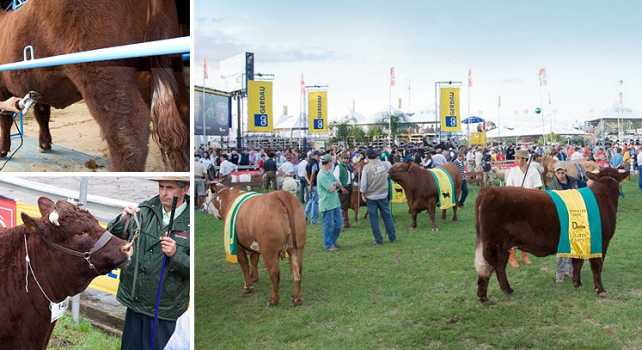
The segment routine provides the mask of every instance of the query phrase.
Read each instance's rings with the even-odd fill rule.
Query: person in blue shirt
[[[617,148],[615,153],[611,159],[609,163],[611,167],[617,169],[622,167],[624,162],[621,148]]]

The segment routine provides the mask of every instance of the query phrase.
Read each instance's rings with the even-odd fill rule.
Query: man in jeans
[[[306,181],[308,185],[308,200],[305,207],[305,213],[306,219],[310,221],[312,224],[316,224],[318,220],[319,212],[318,204],[317,181],[317,175],[319,171],[319,159],[320,155],[319,151],[314,151],[306,167]]]
[[[273,153],[270,153],[268,157],[269,157],[264,163],[264,181],[265,189],[269,191],[271,189],[276,191],[277,189],[276,177],[277,165]]]
[[[377,158],[377,152],[373,149],[369,149],[367,153],[368,163],[363,167],[360,185],[360,189],[362,194],[362,198],[367,202],[368,214],[376,245],[383,245],[383,240],[380,230],[378,219],[378,213],[381,212],[382,217],[388,238],[390,242],[396,241],[396,234],[391,212],[389,194],[389,185],[388,172],[391,167],[390,163],[386,161],[382,161]]]
[[[343,223],[339,198],[338,191],[344,192],[346,191],[332,173],[333,163],[331,154],[325,154],[321,159],[321,169],[318,174],[317,184],[317,188],[319,199],[319,210],[322,215],[322,229],[324,237],[324,246],[327,251],[333,251],[337,250],[336,242],[339,236]]]

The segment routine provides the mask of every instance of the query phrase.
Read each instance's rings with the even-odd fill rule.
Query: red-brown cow
[[[490,277],[495,271],[500,287],[508,295],[513,292],[507,279],[506,266],[508,259],[508,250],[513,247],[540,257],[556,254],[560,235],[560,224],[554,204],[549,195],[542,191],[512,187],[502,188],[483,188],[476,201],[476,236],[475,267],[478,274],[478,285],[477,294],[481,302],[487,302],[487,289]],[[598,173],[586,173],[590,180],[588,185],[595,195],[600,211],[603,238],[602,257],[589,259],[593,275],[594,288],[598,296],[603,297],[607,295],[601,280],[602,265],[610,241],[614,235],[619,192],[619,183],[628,176],[628,171],[623,172],[607,167]],[[572,259],[573,271],[573,283],[576,288],[581,286],[580,273],[583,261],[579,259]]]
[[[432,222],[432,230],[437,232],[438,228],[435,221],[435,214],[437,198],[437,187],[433,176],[429,171],[418,165],[412,162],[410,163],[396,163],[389,171],[392,180],[400,184],[404,191],[409,209],[409,212],[412,216],[412,228],[416,228],[417,224],[417,214],[426,209]],[[455,184],[456,194],[454,200],[455,204],[461,193],[462,178],[456,166],[450,162],[441,167],[449,172]],[[457,204],[453,208],[453,221],[457,221]],[[442,210],[442,219],[446,219],[446,210]]]
[[[4,276],[0,289],[0,347],[4,349],[46,349],[47,345],[55,324],[51,322],[50,301],[59,302],[84,290],[95,277],[106,273],[126,262],[131,253],[131,245],[105,231],[88,211],[79,208],[65,201],[54,202],[42,196],[37,202],[43,218],[36,219],[22,213],[23,225],[8,229],[0,228],[0,275]]]

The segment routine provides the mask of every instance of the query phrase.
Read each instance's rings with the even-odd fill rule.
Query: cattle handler
[[[149,179],[158,182],[159,195],[141,203],[135,207],[131,206],[123,209],[122,213],[108,225],[108,231],[133,243],[134,251],[131,261],[121,272],[120,281],[117,298],[127,309],[121,344],[121,350],[145,350],[150,348],[150,335],[155,332],[154,349],[163,349],[174,331],[178,317],[186,311],[189,301],[189,282],[190,260],[189,239],[190,223],[189,204],[189,178],[168,176]],[[160,273],[163,263],[163,254],[167,257],[166,275],[160,293],[160,301],[158,309],[158,327],[153,331],[157,291],[159,287]],[[177,199],[172,232],[167,232],[171,214],[173,197]],[[138,227],[135,214],[140,222]]]

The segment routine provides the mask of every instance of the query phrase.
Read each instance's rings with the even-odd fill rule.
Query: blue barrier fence
[[[61,55],[44,58],[25,59],[24,61],[0,65],[0,72],[8,71],[51,67],[69,64],[74,64],[115,60],[136,58],[165,55],[181,54],[184,60],[190,59],[191,37],[183,37],[119,46]],[[22,113],[19,114],[20,121],[17,134],[12,134],[11,137],[20,136],[24,134]],[[37,48],[30,48],[30,52],[33,58],[37,56]]]

